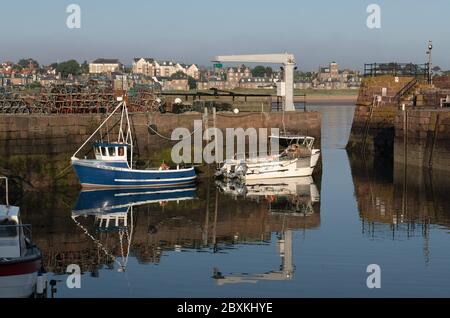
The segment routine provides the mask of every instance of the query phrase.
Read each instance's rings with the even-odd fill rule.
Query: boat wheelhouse
[[[246,180],[254,180],[280,178],[301,177],[311,176],[317,164],[320,157],[320,150],[314,148],[315,138],[310,136],[285,135],[287,136],[270,136],[272,142],[276,141],[280,147],[281,151],[278,155],[266,156],[243,159],[233,159],[225,161],[217,171],[216,176],[222,176],[229,179],[237,178]]]
[[[72,157],[71,162],[83,188],[143,188],[171,186],[190,184],[194,183],[196,179],[196,173],[194,167],[184,168],[177,167],[172,169],[163,163],[159,168],[137,169],[133,168],[133,139],[131,131],[131,125],[126,104],[123,100],[107,118],[85,142]],[[117,141],[113,142],[100,140],[93,144],[95,159],[81,159],[76,156],[114,115],[118,113],[121,110],[119,131]]]

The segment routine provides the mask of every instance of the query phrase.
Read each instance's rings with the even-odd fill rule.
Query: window
[[[95,153],[96,155],[100,155],[101,154],[100,147],[95,147]]]
[[[112,156],[116,156],[116,148],[114,147],[110,147],[108,148],[109,152],[109,155]]]
[[[118,147],[118,155],[120,156],[124,156],[125,152],[124,151],[124,147]]]
[[[16,237],[18,234],[18,229],[17,224],[15,221],[7,219],[3,219],[5,220],[0,221],[0,236],[1,238]]]
[[[107,155],[107,151],[106,147],[101,147],[102,156],[107,156],[108,154]]]

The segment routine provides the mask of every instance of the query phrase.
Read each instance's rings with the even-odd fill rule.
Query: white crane
[[[258,63],[283,64],[284,70],[285,94],[283,106],[285,111],[295,111],[294,102],[294,71],[296,63],[295,61],[295,57],[293,54],[285,53],[280,53],[278,54],[261,54],[239,55],[233,55],[217,56],[214,58],[214,62],[239,62]]]

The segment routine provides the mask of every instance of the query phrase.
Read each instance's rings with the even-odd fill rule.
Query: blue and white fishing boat
[[[189,200],[194,200],[196,196],[196,184],[173,187],[156,188],[146,189],[141,188],[135,189],[128,188],[126,189],[114,189],[86,190],[82,191],[72,212],[73,216],[88,215],[96,215],[118,213],[127,213],[130,207],[146,205],[158,203],[179,202]]]
[[[114,110],[89,138],[84,143],[70,159],[83,188],[140,188],[163,187],[190,184],[196,181],[196,173],[194,167],[171,169],[165,164],[156,169],[147,169],[143,170],[133,169],[133,141],[129,116],[126,103],[122,98],[118,98],[119,104]],[[99,141],[94,143],[94,149],[95,159],[79,159],[77,155],[114,115],[118,113],[121,110],[120,124],[117,142],[109,142]]]

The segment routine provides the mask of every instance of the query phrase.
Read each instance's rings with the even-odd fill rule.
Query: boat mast
[[[128,111],[125,100],[124,102],[123,107],[127,122],[127,131],[125,141],[124,139],[125,143],[126,143],[130,145],[130,167],[132,170],[133,166],[133,139],[132,135],[131,128],[130,120]],[[122,130],[122,126],[121,125],[121,130]],[[123,136],[123,132],[122,132],[122,136]]]
[[[105,124],[117,111],[120,107],[122,107],[124,102],[122,101],[113,111],[102,123],[94,132],[73,155],[72,158],[76,158],[76,156],[81,150],[95,135]]]

